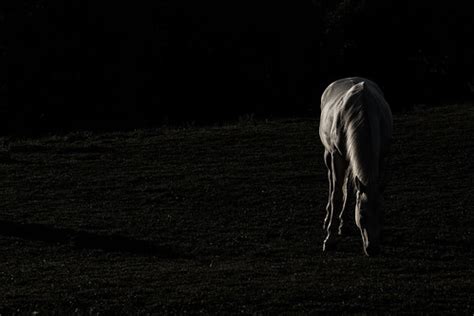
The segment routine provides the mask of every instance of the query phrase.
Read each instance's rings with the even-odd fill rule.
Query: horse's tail
[[[367,163],[371,158],[367,149],[371,147],[371,133],[370,122],[368,119],[366,111],[364,108],[364,92],[366,88],[366,83],[363,81],[356,84],[349,89],[344,97],[345,108],[348,120],[347,119],[346,132],[346,145],[349,163],[352,171],[351,174],[354,181],[356,177],[364,183],[368,183],[370,175],[366,172],[369,170]]]
[[[363,81],[356,84],[349,89],[344,96],[343,101],[344,105],[344,109],[348,117],[348,121],[356,125],[357,126],[364,122],[366,119],[363,114],[364,114],[363,103],[363,97],[365,89],[365,82]]]
[[[365,81],[361,81],[350,88],[347,92],[344,98],[344,102],[351,105],[354,104],[359,101],[363,94],[365,89]]]

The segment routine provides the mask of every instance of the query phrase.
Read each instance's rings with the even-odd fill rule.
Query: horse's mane
[[[373,145],[372,133],[374,132],[369,118],[366,91],[367,87],[365,82],[360,82],[352,87],[346,94],[343,99],[344,105],[345,122],[346,144],[347,155],[351,170],[351,175],[354,181],[356,177],[364,184],[367,185],[374,180],[378,172],[378,163],[376,158]]]

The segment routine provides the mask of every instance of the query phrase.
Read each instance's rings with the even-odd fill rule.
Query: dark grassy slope
[[[363,256],[359,236],[343,238],[336,253],[328,255],[321,254],[322,223],[327,195],[326,171],[323,166],[317,121],[299,120],[211,128],[171,129],[125,133],[91,134],[81,133],[37,139],[18,140],[11,143],[11,160],[3,158],[1,182],[0,253],[0,305],[3,309],[80,311],[202,311],[206,312],[303,311],[455,311],[472,312],[474,308],[474,212],[472,207],[474,139],[474,108],[467,106],[450,106],[396,116],[391,180],[386,193],[386,234],[383,257],[369,259]]]

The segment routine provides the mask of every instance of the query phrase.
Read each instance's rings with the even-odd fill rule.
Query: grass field
[[[392,178],[386,190],[386,221],[382,256],[370,259],[363,255],[360,236],[356,235],[342,238],[335,253],[322,254],[324,206],[327,200],[327,180],[318,133],[318,120],[295,120],[241,123],[222,127],[144,130],[112,133],[76,133],[32,139],[15,139],[10,142],[9,155],[3,152],[0,164],[0,312],[45,312],[95,314],[100,312],[129,313],[165,312],[172,313],[263,313],[335,311],[360,312],[368,311],[457,313],[472,314],[474,309],[474,210],[472,206],[474,169],[474,107],[462,105],[420,110],[394,116],[395,139],[392,152]]]

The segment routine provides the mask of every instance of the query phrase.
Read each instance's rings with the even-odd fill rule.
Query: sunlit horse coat
[[[381,196],[383,189],[383,177],[392,134],[392,116],[390,108],[380,88],[373,82],[366,79],[354,77],[338,80],[327,87],[322,96],[319,134],[325,149],[324,160],[328,169],[329,187],[329,197],[324,227],[327,231],[327,236],[323,245],[323,250],[327,250],[334,245],[334,216],[337,211],[340,215],[339,235],[343,226],[343,215],[346,207],[348,178],[352,179],[356,192],[356,206],[355,215],[356,223],[361,232],[365,254],[370,255],[378,254],[382,216],[381,201]]]

